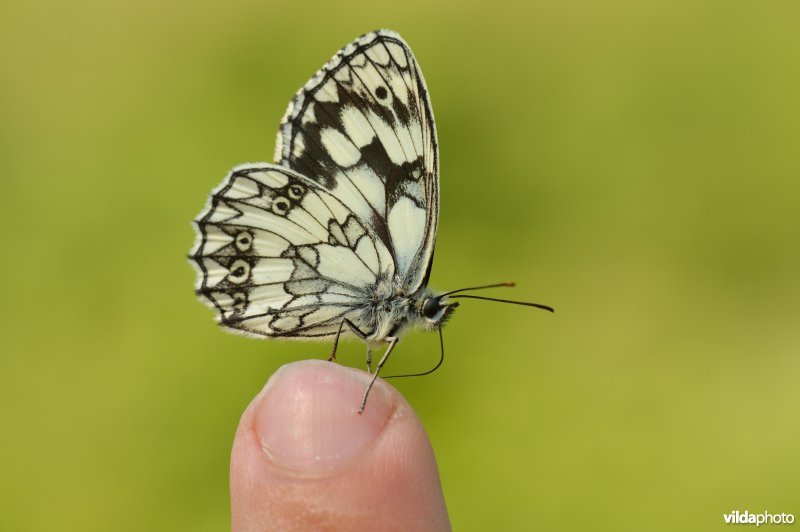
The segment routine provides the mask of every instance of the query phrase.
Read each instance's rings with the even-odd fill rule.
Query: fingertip
[[[328,362],[316,361],[304,361],[284,366],[268,383],[266,392],[259,400],[254,411],[254,427],[263,449],[274,464],[287,470],[287,474],[302,476],[320,476],[347,465],[362,454],[380,435],[395,407],[394,397],[387,386],[376,386],[369,397],[368,406],[362,413],[359,407],[368,381],[363,373]]]
[[[382,523],[391,524],[391,529],[404,522],[403,529],[444,530],[449,527],[433,451],[422,426],[408,404],[394,388],[379,379],[371,392],[364,413],[358,413],[362,395],[371,377],[364,372],[321,361],[304,361],[284,366],[273,375],[242,416],[234,444],[231,466],[232,517],[235,530],[313,529],[331,526],[343,530],[379,529]]]

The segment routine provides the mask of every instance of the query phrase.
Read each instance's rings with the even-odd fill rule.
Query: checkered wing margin
[[[338,52],[296,95],[289,105],[279,130],[275,158],[276,162],[301,173],[320,185],[371,226],[379,240],[390,252],[396,265],[399,286],[411,293],[426,285],[432,261],[438,217],[438,157],[435,127],[427,90],[421,71],[409,47],[399,35],[386,29],[364,35]]]

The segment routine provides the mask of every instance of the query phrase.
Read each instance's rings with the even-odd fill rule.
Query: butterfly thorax
[[[397,279],[380,278],[375,284],[369,303],[366,308],[364,314],[368,335],[368,342],[373,343],[379,343],[384,341],[387,337],[398,336],[418,319],[419,313],[417,309],[416,298],[405,290],[401,281]]]
[[[379,343],[390,337],[401,337],[403,333],[412,328],[434,329],[442,326],[454,309],[456,305],[448,305],[427,288],[422,288],[412,293],[408,293],[403,282],[383,280],[376,284],[367,315],[368,329],[372,333],[368,335],[367,341],[371,343]]]

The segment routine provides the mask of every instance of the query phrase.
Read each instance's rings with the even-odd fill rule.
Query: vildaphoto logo
[[[728,514],[723,514],[725,524],[755,524],[757,527],[766,524],[793,524],[795,519],[793,514],[782,513],[778,514],[772,514],[765,512],[757,514],[746,511],[742,512],[735,510]]]

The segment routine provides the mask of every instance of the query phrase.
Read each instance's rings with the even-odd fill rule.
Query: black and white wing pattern
[[[199,274],[196,291],[208,305],[217,310],[220,324],[243,334],[262,336],[315,337],[335,334],[344,316],[366,331],[370,326],[370,313],[365,304],[380,279],[391,278],[394,274],[394,262],[388,250],[350,209],[315,182],[289,169],[265,163],[239,166],[212,192],[207,207],[196,221],[198,238],[191,256]]]
[[[408,45],[394,32],[381,30],[363,35],[339,51],[294,95],[280,124],[273,163],[246,164],[235,168],[211,194],[205,209],[195,221],[196,241],[190,258],[198,273],[195,292],[216,311],[219,322],[229,329],[249,335],[300,339],[335,336],[329,361],[334,359],[341,333],[352,332],[367,343],[367,369],[373,375],[361,401],[359,413],[364,410],[370,389],[403,333],[414,325],[439,332],[456,307],[458,298],[471,298],[531,306],[554,311],[546,305],[469,295],[462,292],[513,285],[509,283],[477,286],[436,294],[428,288],[438,222],[439,197],[437,140],[431,105],[422,73]],[[384,342],[388,344],[372,372],[371,350]]]
[[[276,164],[262,163],[239,166],[213,191],[206,208],[195,221],[197,237],[191,258],[198,272],[197,294],[217,312],[221,325],[249,335],[300,338],[336,335],[345,319],[378,342],[409,320],[407,309],[389,312],[386,307],[396,296],[416,294],[427,286],[438,220],[438,155],[434,123],[426,87],[419,68],[407,44],[394,32],[382,30],[364,35],[338,52],[293,98],[282,121],[276,147]]]
[[[432,261],[438,218],[438,150],[434,121],[427,89],[420,69],[409,47],[399,35],[386,29],[362,36],[338,52],[296,95],[289,105],[278,133],[275,156],[276,162],[299,172],[320,184],[370,225],[394,258],[399,280],[407,293],[413,293],[426,284]]]

